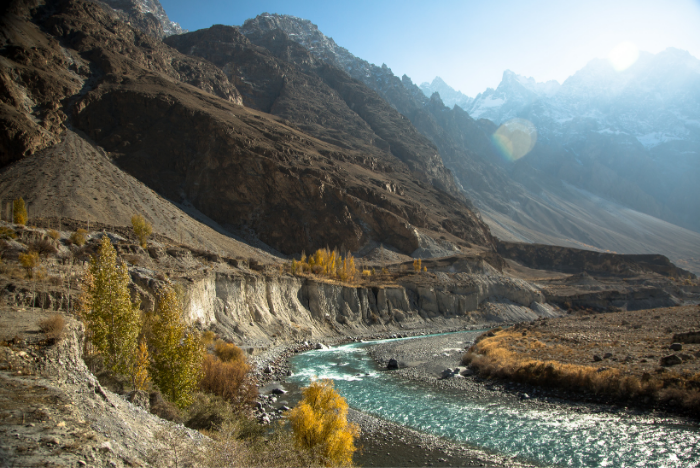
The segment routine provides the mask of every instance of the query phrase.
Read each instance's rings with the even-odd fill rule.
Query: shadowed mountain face
[[[435,147],[375,93],[329,65],[309,63],[307,70],[254,45],[231,28],[217,28],[184,38],[202,39],[188,46],[207,52],[207,41],[221,40],[226,44],[204,59],[184,54],[121,22],[119,16],[95,3],[71,0],[50,2],[38,9],[21,1],[13,2],[3,17],[2,100],[1,162],[4,166],[19,158],[30,160],[36,152],[60,143],[67,128],[73,128],[71,152],[98,145],[106,151],[105,164],[118,166],[169,200],[195,209],[225,229],[254,232],[260,240],[286,254],[327,246],[357,250],[372,242],[384,242],[408,254],[438,243],[449,249],[472,245],[493,249],[493,237],[456,188]],[[116,195],[102,210],[122,217],[130,208]],[[28,193],[19,193],[33,206],[42,205],[43,195],[26,184]],[[77,194],[70,195],[66,184],[66,195],[77,206],[86,202]],[[59,151],[41,156],[61,158]],[[76,143],[75,139],[90,140],[91,145]]]

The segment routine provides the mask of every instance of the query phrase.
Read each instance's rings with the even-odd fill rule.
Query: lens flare
[[[628,68],[636,62],[639,56],[639,51],[633,42],[627,41],[619,44],[611,50],[608,56],[608,60],[616,71],[620,72]]]
[[[534,147],[537,140],[537,131],[535,125],[526,119],[516,118],[505,122],[494,133],[491,138],[494,145],[505,159],[509,161],[514,161],[528,154]]]

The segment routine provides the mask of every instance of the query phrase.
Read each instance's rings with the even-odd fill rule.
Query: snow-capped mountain
[[[439,77],[435,77],[431,83],[425,82],[420,85],[420,89],[422,90],[426,97],[431,97],[435,92],[439,93],[442,100],[445,105],[451,108],[457,105],[466,111],[470,106],[474,99],[452,88]]]
[[[472,100],[471,104],[465,109],[474,119],[485,118],[498,124],[515,117],[526,107],[538,99],[554,96],[558,91],[561,85],[556,81],[550,81],[543,83],[538,83],[532,78],[518,75],[507,69],[503,75],[502,81],[496,89],[489,88]]]

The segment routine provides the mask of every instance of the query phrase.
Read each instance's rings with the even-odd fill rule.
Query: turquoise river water
[[[305,352],[292,358],[293,382],[306,386],[313,377],[334,379],[337,389],[353,408],[415,429],[495,452],[546,466],[579,467],[700,467],[700,431],[697,426],[685,424],[678,420],[659,420],[650,416],[604,413],[576,412],[567,407],[543,410],[535,405],[514,405],[496,397],[491,401],[471,400],[467,393],[433,388],[427,384],[405,380],[379,369],[367,352],[367,348],[378,342],[348,344],[330,349]]]

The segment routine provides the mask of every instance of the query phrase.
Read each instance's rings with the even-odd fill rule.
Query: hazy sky
[[[311,20],[325,34],[357,56],[377,65],[386,63],[398,77],[407,74],[417,85],[440,75],[449,85],[472,97],[489,87],[497,87],[505,69],[543,81],[555,79],[561,82],[595,57],[605,57],[620,43],[631,42],[640,50],[656,53],[670,47],[686,50],[700,59],[700,0],[590,0],[574,2],[565,0],[500,1],[437,0],[432,2],[408,0],[335,0],[331,1],[259,0],[160,0],[170,18],[191,31],[217,24],[240,25],[247,19],[264,12],[294,15]]]

